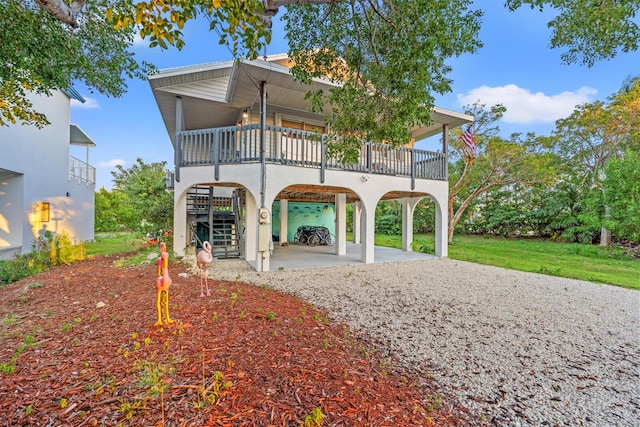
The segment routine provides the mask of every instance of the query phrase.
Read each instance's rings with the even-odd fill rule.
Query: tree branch
[[[272,18],[277,14],[280,7],[286,5],[297,3],[301,3],[317,5],[326,4],[335,4],[339,0],[262,0],[263,8],[262,18],[263,22],[267,28],[272,28]]]
[[[86,0],[76,0],[68,4],[63,0],[35,0],[42,9],[58,20],[74,28],[78,28],[78,15],[85,5]]]

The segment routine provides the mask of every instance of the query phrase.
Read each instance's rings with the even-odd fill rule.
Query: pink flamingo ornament
[[[168,264],[169,255],[166,251],[166,246],[163,242],[161,245],[162,252],[160,257],[157,261],[158,267],[161,275],[156,279],[157,301],[158,319],[154,326],[160,326],[165,323],[170,324],[174,323],[169,314],[169,289],[172,283],[172,280],[169,275]]]
[[[201,287],[201,292],[200,297],[204,297],[203,277],[204,279],[204,283],[206,286],[206,295],[209,296],[211,295],[208,285],[208,274],[207,267],[213,260],[211,244],[207,241],[203,241],[203,250],[199,251],[197,255],[197,262],[200,269]]]

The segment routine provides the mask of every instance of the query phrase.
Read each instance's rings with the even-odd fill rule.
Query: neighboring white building
[[[447,257],[447,208],[448,190],[447,167],[447,130],[471,122],[474,117],[436,107],[432,112],[432,125],[410,129],[415,142],[433,135],[442,135],[442,151],[435,152],[361,141],[359,162],[352,164],[343,164],[327,156],[326,147],[332,140],[324,135],[327,129],[323,115],[312,113],[304,96],[310,89],[327,91],[335,85],[324,79],[314,79],[311,88],[293,80],[286,55],[277,55],[253,61],[239,60],[161,70],[148,79],[173,146],[175,155],[174,230],[174,251],[181,256],[195,243],[210,239],[216,256],[243,256],[257,271],[268,271],[271,252],[289,240],[304,217],[299,215],[292,221],[294,210],[308,209],[308,225],[329,227],[336,235],[335,255],[346,255],[346,204],[354,205],[354,243],[361,245],[362,263],[374,263],[374,220],[376,204],[381,200],[399,200],[403,207],[403,250],[411,252],[413,239],[413,211],[419,200],[427,196],[436,203],[435,256]],[[326,221],[325,208],[331,215],[332,224],[321,224]]]
[[[22,125],[0,126],[0,259],[11,259],[20,254],[31,252],[34,239],[48,231],[54,233],[67,232],[74,243],[94,239],[95,195],[95,168],[89,165],[89,148],[96,145],[77,125],[70,123],[70,100],[86,101],[71,87],[68,91],[54,91],[51,96],[35,95],[30,98],[36,111],[44,113],[51,124],[41,129]],[[78,159],[70,155],[79,149]]]

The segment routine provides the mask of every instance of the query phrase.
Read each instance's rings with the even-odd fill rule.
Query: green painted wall
[[[296,231],[298,227],[303,225],[314,226],[323,226],[328,228],[331,233],[335,234],[335,221],[334,219],[335,207],[333,203],[321,204],[316,203],[288,202],[288,220],[287,241],[292,242]],[[275,202],[272,206],[272,236],[280,236],[280,206],[279,202]]]

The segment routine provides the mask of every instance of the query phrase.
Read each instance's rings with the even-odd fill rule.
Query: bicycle
[[[298,228],[294,236],[294,244],[313,246],[322,245],[332,246],[335,242],[335,236],[329,232],[329,229],[323,226],[305,226],[307,225],[298,227]]]
[[[299,226],[294,236],[294,243],[297,244],[304,245],[308,244],[308,240],[310,235],[311,235],[312,229],[314,227],[308,226]]]
[[[312,230],[312,234],[308,238],[307,244],[311,246],[324,245],[331,246],[335,244],[335,238],[329,231],[326,227],[316,227]]]

